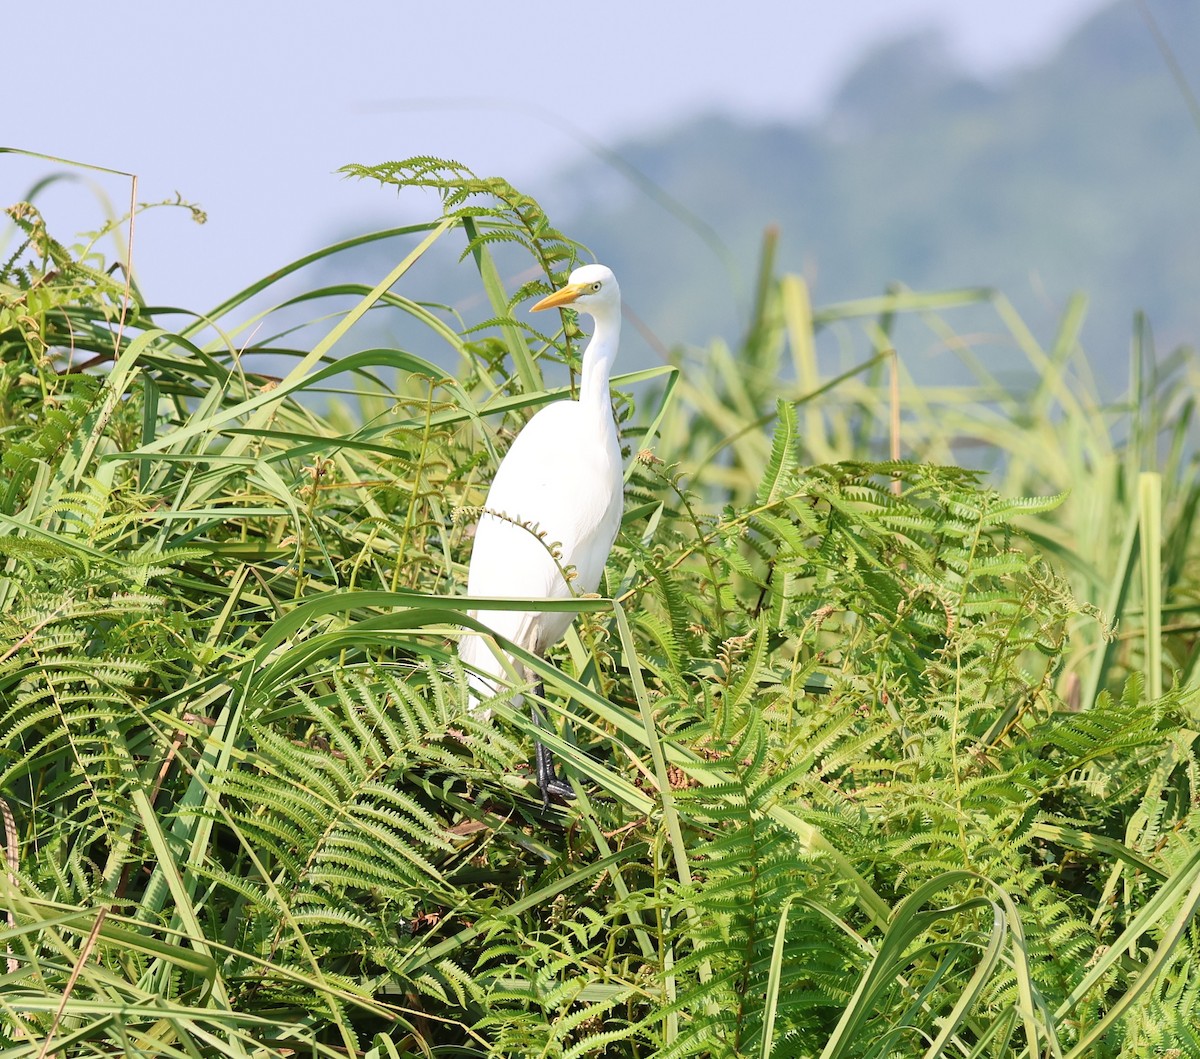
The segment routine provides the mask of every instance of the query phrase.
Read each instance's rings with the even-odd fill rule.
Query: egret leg
[[[557,774],[552,754],[544,744],[537,740],[535,744],[535,764],[538,783],[543,799],[543,811],[547,811],[552,798],[568,801],[576,799],[572,786]],[[531,716],[535,724],[542,729],[547,727],[545,719],[536,705],[531,703]],[[539,697],[542,690],[539,682],[537,690]]]

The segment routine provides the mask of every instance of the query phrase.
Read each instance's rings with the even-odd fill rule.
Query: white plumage
[[[533,306],[532,312],[568,304],[594,319],[594,334],[584,353],[578,400],[563,400],[543,408],[525,426],[502,461],[488,493],[473,544],[467,587],[470,596],[566,598],[596,591],[622,516],[623,480],[620,449],[611,405],[610,376],[620,333],[620,293],[613,273],[603,265],[589,265],[574,270],[565,286]],[[562,637],[575,614],[473,610],[471,614],[501,635],[533,653],[542,654]],[[469,668],[474,701],[490,697],[508,680],[505,668],[483,636],[468,633],[460,640],[459,655]],[[570,797],[570,788],[555,778],[549,756],[539,744],[538,769],[543,796]],[[574,567],[574,580],[564,578],[563,571]]]

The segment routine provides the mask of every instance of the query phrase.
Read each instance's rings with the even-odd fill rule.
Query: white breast
[[[468,583],[469,595],[563,598],[596,591],[620,523],[623,503],[623,481],[619,445],[611,414],[597,418],[574,401],[560,401],[541,410],[523,429],[500,466],[487,497],[474,541]],[[505,612],[476,612],[481,621],[525,648],[539,654],[559,640],[575,616],[569,613]],[[459,650],[464,660],[488,672],[501,673],[490,651],[477,637],[464,637]],[[576,576],[568,583],[562,572],[573,566]]]

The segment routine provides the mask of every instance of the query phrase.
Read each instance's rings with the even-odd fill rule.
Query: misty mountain
[[[560,227],[581,239],[617,271],[632,306],[665,343],[702,343],[715,334],[734,338],[741,330],[763,229],[774,223],[781,229],[780,266],[808,277],[817,303],[876,294],[895,281],[920,290],[983,285],[1001,288],[1046,339],[1068,295],[1079,289],[1091,299],[1084,339],[1098,368],[1122,380],[1133,312],[1147,310],[1162,348],[1200,336],[1200,128],[1149,27],[1133,2],[1120,2],[1090,18],[1048,61],[985,84],[958,70],[939,39],[925,34],[898,40],[867,56],[845,81],[822,120],[808,125],[754,125],[714,114],[617,147],[615,152],[699,221],[688,224],[602,160],[583,160],[539,194]],[[1200,92],[1200,5],[1191,0],[1157,0],[1152,9],[1175,60]]]

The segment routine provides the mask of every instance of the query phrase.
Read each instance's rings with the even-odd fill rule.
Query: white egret
[[[562,400],[540,409],[521,431],[496,471],[474,539],[467,585],[469,596],[568,598],[595,591],[620,524],[623,504],[623,478],[620,448],[611,404],[610,373],[617,350],[621,320],[619,287],[611,270],[597,263],[574,269],[565,286],[533,305],[531,312],[569,305],[594,319],[593,334],[583,356],[578,400]],[[494,631],[539,656],[562,637],[575,617],[574,612],[470,611]],[[473,671],[469,676],[474,702],[495,695],[506,681],[506,667],[481,634],[467,634],[460,639],[459,656]],[[550,752],[539,741],[536,746],[536,772],[545,807],[552,797],[574,798],[570,785],[557,776]],[[518,675],[528,679],[528,670],[510,657],[508,661]],[[536,723],[543,723],[535,706],[531,712]],[[520,706],[522,695],[513,695],[511,705]],[[563,574],[573,568],[572,580]]]

